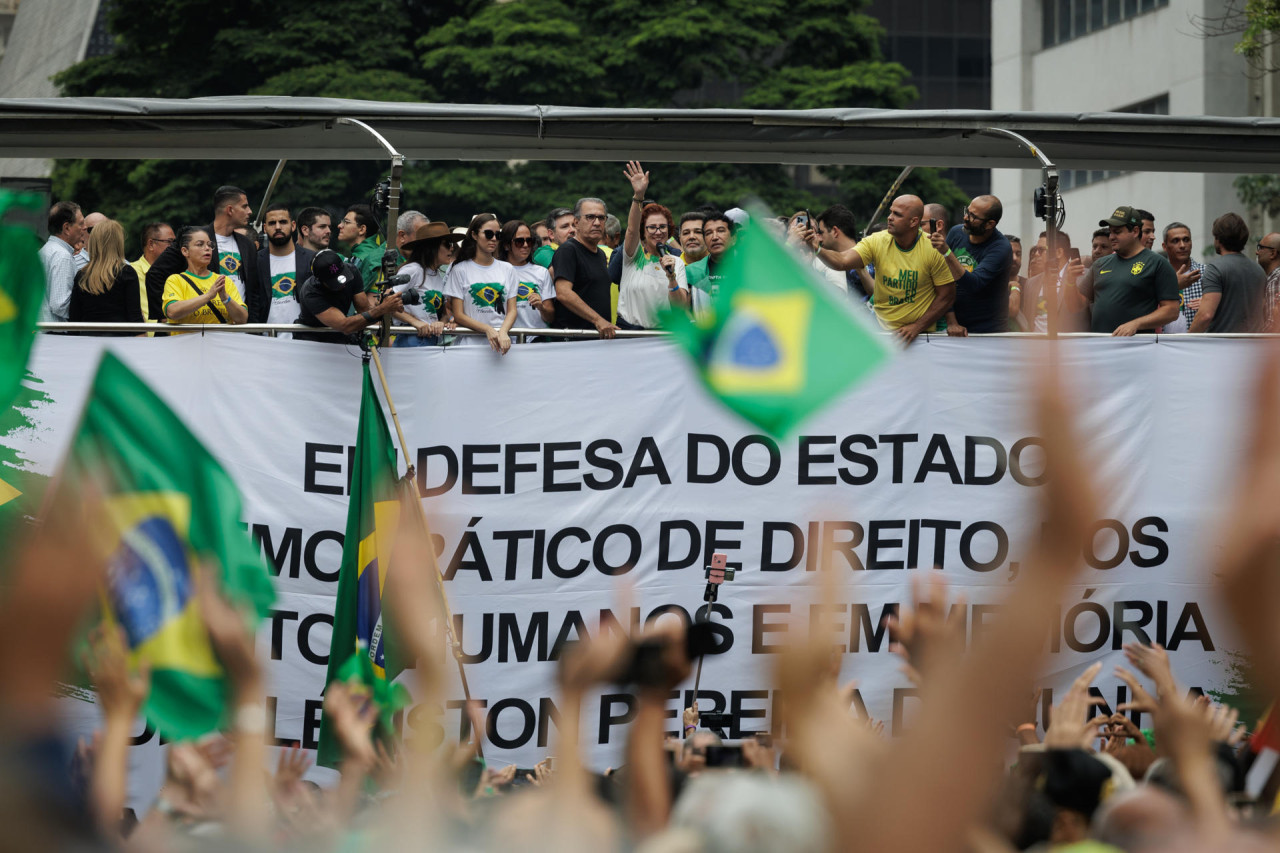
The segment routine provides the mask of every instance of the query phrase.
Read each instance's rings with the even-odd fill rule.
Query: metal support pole
[[[257,216],[253,225],[255,232],[261,233],[261,229],[265,214],[269,208],[267,206],[273,194],[274,190],[286,164],[288,159],[280,159],[277,164],[264,195],[262,202],[258,210]]]
[[[405,159],[384,136],[363,121],[351,118],[344,117],[337,119],[337,124],[344,124],[359,128],[369,134],[387,153],[391,159],[389,182],[387,218],[384,227],[385,239],[382,269],[384,280],[394,275],[399,256],[398,249],[395,245],[396,225],[399,214],[401,180]],[[390,316],[384,316],[378,338],[379,345],[385,345],[389,340]]]
[[[1051,261],[1065,213],[1059,192],[1059,174],[1056,166],[1039,147],[1018,133],[1003,128],[989,127],[979,131],[985,134],[1004,137],[1014,140],[1040,162],[1042,174],[1042,196],[1046,226],[1046,268],[1042,276],[1041,292],[1045,289],[1044,282],[1052,280],[1054,285],[1055,298],[1046,301],[1048,308],[1048,334],[1050,339],[1057,339],[1059,330],[1059,314],[1062,296],[1057,290],[1057,267],[1051,270],[1047,267]]]
[[[915,166],[907,166],[900,173],[888,190],[871,217],[867,222],[864,229],[864,235],[874,225],[885,208],[890,205],[892,200],[903,183],[913,170]]]

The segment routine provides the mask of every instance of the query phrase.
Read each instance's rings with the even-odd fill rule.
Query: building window
[[[1152,10],[1167,6],[1170,0],[1042,0],[1042,35],[1043,49],[1064,43]]]
[[[1059,188],[1063,191],[1079,188],[1123,175],[1128,172],[1113,170],[1084,170],[1062,169],[1059,174]],[[1169,115],[1169,97],[1167,93],[1157,97],[1119,108],[1113,111],[1120,113],[1133,113],[1149,115]]]

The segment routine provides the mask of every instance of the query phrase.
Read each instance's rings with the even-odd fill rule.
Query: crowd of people
[[[1131,644],[1115,674],[1128,685],[1130,701],[1101,717],[1090,689],[1102,662],[1084,668],[1046,715],[1032,686],[1045,663],[1045,626],[1079,580],[1082,548],[1101,509],[1089,466],[1079,466],[1072,408],[1049,367],[1037,376],[1033,415],[1052,476],[1039,492],[1044,535],[1010,588],[1004,607],[968,640],[964,621],[949,618],[948,591],[938,572],[915,580],[912,599],[887,625],[919,698],[919,710],[893,738],[866,716],[838,680],[844,660],[834,622],[795,632],[774,660],[775,713],[768,731],[726,744],[692,705],[676,720],[669,709],[693,671],[685,622],[673,614],[627,631],[592,631],[559,658],[554,739],[548,759],[523,769],[481,759],[485,727],[478,705],[467,708],[471,726],[459,743],[426,737],[424,720],[445,706],[447,672],[439,595],[427,571],[433,546],[420,526],[402,525],[390,557],[384,597],[405,660],[416,660],[418,735],[401,739],[359,682],[334,680],[324,695],[324,716],[340,747],[340,778],[331,789],[310,784],[308,754],[288,747],[271,757],[267,743],[267,667],[241,614],[206,571],[194,575],[199,622],[228,681],[229,727],[224,734],[166,745],[164,783],[154,803],[138,814],[126,809],[130,740],[151,685],[146,664],[129,665],[123,631],[97,630],[84,658],[102,713],[101,731],[71,756],[59,736],[52,699],[71,647],[109,569],[93,533],[101,498],[63,492],[40,524],[6,550],[8,583],[0,602],[3,749],[0,771],[8,844],[15,849],[389,849],[702,851],[955,850],[1202,851],[1272,849],[1280,829],[1271,814],[1280,779],[1263,757],[1279,745],[1275,720],[1248,737],[1234,710],[1192,696],[1177,680],[1176,651]],[[1280,354],[1274,349],[1256,384],[1257,405],[1241,470],[1230,482],[1210,575],[1252,661],[1257,690],[1280,696],[1280,644],[1275,643],[1277,530],[1280,526]],[[635,699],[622,759],[614,769],[589,768],[580,750],[583,708],[590,693],[612,683]],[[810,574],[815,601],[857,594],[851,576],[832,570]]]
[[[141,257],[128,262],[121,225],[96,211],[85,216],[75,202],[58,201],[49,212],[49,238],[41,252],[48,280],[43,321],[300,324],[352,333],[385,319],[415,331],[396,340],[398,346],[483,343],[507,353],[512,330],[573,329],[613,338],[619,330],[657,330],[663,312],[675,308],[705,314],[723,279],[724,262],[734,251],[735,232],[750,215],[738,207],[724,212],[709,205],[679,215],[648,197],[650,174],[633,161],[623,169],[630,195],[625,222],[610,214],[605,200],[588,197],[532,223],[482,212],[456,228],[413,209],[398,215],[394,246],[385,245],[377,217],[368,204],[350,205],[334,228],[327,209],[270,203],[259,234],[250,226],[251,208],[243,190],[225,185],[214,193],[212,225],[180,228],[150,222],[140,234]],[[1255,243],[1255,262],[1246,257],[1250,231],[1239,214],[1225,213],[1212,223],[1213,258],[1195,260],[1190,227],[1176,220],[1165,224],[1159,252],[1154,214],[1123,204],[1099,221],[1086,258],[1065,232],[1041,233],[1024,261],[1021,239],[1000,232],[1001,200],[988,194],[973,199],[952,227],[945,207],[904,194],[893,200],[885,220],[861,232],[853,212],[838,203],[815,215],[806,210],[764,222],[843,297],[867,309],[879,324],[908,343],[922,333],[1048,332],[1051,315],[1060,331],[1085,331],[1123,336],[1151,332],[1257,332],[1270,329],[1280,303],[1280,233],[1269,233]],[[340,341],[348,338],[325,333],[299,333],[300,338]],[[389,273],[401,281],[382,292]]]

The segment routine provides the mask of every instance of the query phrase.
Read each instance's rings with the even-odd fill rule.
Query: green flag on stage
[[[3,224],[4,217],[12,211],[30,214],[44,207],[40,195],[33,193],[16,193],[0,190],[0,410],[7,408],[13,401],[25,372],[45,287],[44,268],[39,256],[40,242],[34,231],[18,224]]]
[[[688,352],[703,383],[713,395],[745,419],[777,437],[787,434],[795,425],[888,360],[893,352],[890,342],[866,320],[855,315],[851,305],[828,284],[823,283],[790,252],[752,219],[738,229],[733,251],[723,262],[721,284],[708,316],[695,323],[684,311],[667,311],[664,324],[678,344]]]
[[[104,621],[123,627],[132,660],[146,659],[152,667],[151,691],[142,710],[163,736],[170,739],[190,739],[227,726],[234,711],[229,705],[228,686],[208,639],[195,597],[194,573],[208,568],[219,572],[222,592],[252,618],[254,628],[275,600],[273,582],[256,546],[241,525],[241,497],[233,481],[208,451],[166,404],[118,358],[107,351],[102,357],[67,461],[61,488],[77,489],[87,476],[102,487],[109,556],[103,601]]]
[[[371,677],[385,686],[404,669],[394,642],[389,642],[381,600],[402,507],[402,490],[397,473],[396,454],[382,409],[375,392],[368,361],[364,363],[363,383],[347,522],[336,600],[326,684],[346,678],[342,669],[356,651],[369,658]],[[317,763],[333,768],[340,762],[340,749],[326,720],[322,718]]]

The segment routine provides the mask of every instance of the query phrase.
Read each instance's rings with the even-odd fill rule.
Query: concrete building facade
[[[1117,111],[1153,114],[1241,116],[1260,113],[1261,100],[1251,95],[1256,74],[1233,50],[1236,35],[1206,35],[1206,24],[1226,11],[1222,0],[992,0],[992,109],[1074,113]],[[1132,204],[1155,214],[1158,233],[1171,220],[1191,226],[1196,256],[1213,247],[1210,226],[1216,216],[1231,210],[1247,214],[1232,185],[1235,175],[1215,173],[1106,172],[1079,168],[1080,164],[1054,160],[1061,170],[1067,217],[1064,229],[1087,254],[1090,234],[1117,205]],[[1029,156],[1027,170],[992,170],[992,190],[1005,204],[1004,230],[1032,239],[1044,226],[1031,212],[1032,193],[1041,182],[1041,172]]]

